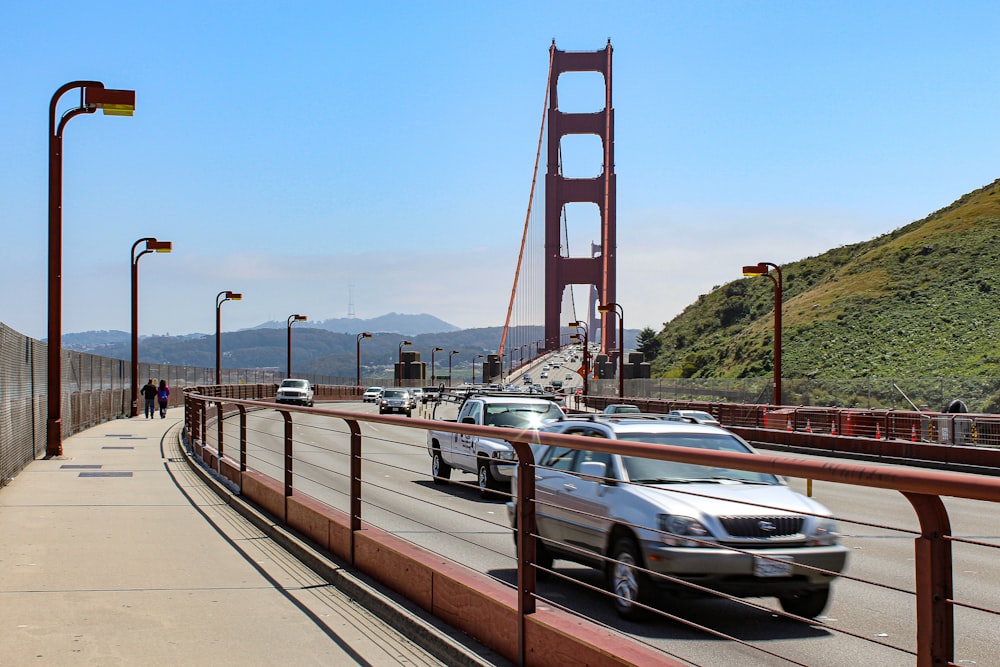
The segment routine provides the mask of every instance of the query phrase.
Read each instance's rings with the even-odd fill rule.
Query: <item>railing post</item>
[[[351,433],[350,483],[350,520],[349,547],[349,563],[353,565],[355,557],[355,533],[361,530],[361,458],[362,438],[359,422],[355,420],[345,420]]]
[[[517,455],[518,477],[517,487],[513,489],[517,511],[517,524],[515,529],[517,540],[518,619],[518,652],[520,665],[526,665],[526,647],[525,634],[526,616],[536,611],[536,593],[537,573],[535,567],[537,551],[535,534],[537,534],[534,503],[535,493],[535,463],[530,445],[522,442],[511,442]]]
[[[241,473],[247,471],[247,413],[246,406],[240,404],[237,405],[240,414],[239,437],[240,449],[239,468]]]
[[[221,401],[216,403],[217,419],[217,470],[220,466],[223,455],[224,422],[223,404]]]
[[[293,427],[290,413],[285,410],[280,412],[284,421],[284,494],[286,498],[291,496],[293,491]]]
[[[917,667],[928,667],[954,663],[954,647],[953,572],[951,542],[946,538],[951,535],[950,521],[945,507],[939,496],[906,492],[902,492],[916,511],[921,527],[921,535],[915,539],[915,555]]]

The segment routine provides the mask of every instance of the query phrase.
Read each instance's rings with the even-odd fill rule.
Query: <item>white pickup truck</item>
[[[493,497],[495,491],[509,485],[516,458],[513,448],[507,440],[464,435],[431,429],[428,433],[428,450],[432,460],[432,473],[435,484],[448,484],[453,469],[477,475],[480,492],[483,498]],[[474,393],[464,397],[452,397],[452,404],[459,403],[457,419],[451,420],[459,423],[522,429],[536,429],[547,422],[564,418],[564,413],[554,402],[543,397],[501,392],[493,393]],[[442,396],[442,401],[435,406],[435,417],[438,408],[448,405],[448,397]]]

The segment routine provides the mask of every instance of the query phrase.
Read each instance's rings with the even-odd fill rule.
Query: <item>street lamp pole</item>
[[[50,457],[61,456],[63,452],[61,436],[62,426],[61,412],[62,388],[62,346],[61,342],[62,320],[62,179],[63,132],[67,123],[77,115],[93,113],[101,107],[106,115],[132,115],[135,107],[135,91],[129,90],[105,89],[103,83],[94,81],[75,81],[63,85],[54,93],[49,105],[49,172],[48,193],[49,199],[48,222],[49,241],[48,248],[47,402],[46,456]],[[74,89],[80,89],[80,105],[65,112],[57,121],[56,115],[58,103],[63,94]]]
[[[372,338],[373,334],[369,332],[362,332],[357,335],[357,354],[356,358],[357,362],[357,370],[356,385],[359,389],[361,386],[361,339]]]
[[[215,337],[216,347],[216,361],[215,376],[216,386],[221,385],[221,307],[222,303],[232,300],[242,300],[242,294],[229,291],[221,291],[217,294],[216,301],[216,333]]]
[[[138,261],[141,256],[154,252],[170,253],[172,249],[172,243],[168,241],[159,241],[151,236],[137,240],[132,246],[131,253],[131,401],[129,416],[136,417],[138,413],[137,402],[138,367]],[[137,255],[136,250],[139,244],[146,242],[145,248]]]
[[[307,316],[298,314],[292,314],[287,319],[287,377],[292,378],[292,323],[299,321],[307,321]]]
[[[623,308],[618,304],[614,302],[598,307],[598,311],[604,313],[614,312],[618,319],[618,382],[618,393],[620,398],[624,398],[624,345]]]
[[[778,265],[768,262],[760,262],[756,265],[743,266],[743,276],[761,276],[769,278],[774,284],[775,292],[774,315],[774,357],[773,404],[777,406],[782,404],[782,391],[781,384],[782,372],[781,368],[782,356],[781,342],[782,334],[782,302],[783,280],[781,269]],[[772,267],[777,274],[777,278],[769,273]]]
[[[452,359],[453,355],[461,353],[457,350],[453,350],[448,354],[449,366],[449,372],[448,376],[449,380],[449,386],[453,386],[452,373]]]
[[[431,386],[436,382],[435,369],[435,353],[438,351],[445,351],[440,347],[436,347],[432,349],[431,364]]]
[[[583,370],[583,393],[589,396],[588,385],[590,370],[590,356],[589,349],[588,328],[585,322],[581,321],[569,322],[568,326],[577,328],[583,330],[582,336],[583,354],[582,352]]]
[[[397,385],[403,385],[403,373],[402,350],[403,346],[411,346],[413,341],[403,340],[399,344],[399,349],[397,369],[396,373],[397,375]]]
[[[480,354],[473,357],[472,362],[472,379],[471,384],[475,386],[475,366],[476,360],[484,358],[484,355]]]

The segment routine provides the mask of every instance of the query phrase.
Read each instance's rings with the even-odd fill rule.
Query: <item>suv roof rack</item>
[[[623,413],[619,414],[609,413],[578,413],[565,416],[565,420],[588,421],[594,422],[599,421],[625,422],[632,421],[676,421],[672,418],[669,418],[665,415],[649,413]]]

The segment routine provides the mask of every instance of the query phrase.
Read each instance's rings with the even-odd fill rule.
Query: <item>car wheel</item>
[[[552,552],[548,549],[543,540],[536,537],[535,541],[536,549],[535,559],[536,569],[536,579],[540,581],[549,579],[552,576],[550,571],[553,567],[554,559]],[[518,531],[515,523],[515,530],[512,532],[516,551],[518,541]]]
[[[412,411],[408,410],[404,412],[406,413],[405,414],[408,418],[411,417],[411,412]]]
[[[828,604],[830,591],[829,586],[824,588],[807,592],[794,596],[780,597],[779,601],[783,610],[788,613],[807,618],[814,618],[822,614]]]
[[[634,539],[630,537],[623,537],[616,542],[610,556],[613,560],[608,564],[608,587],[614,595],[613,601],[617,612],[621,617],[631,620],[641,620],[645,615],[645,610],[635,603],[645,603],[649,596],[650,584],[645,574],[636,568],[642,567],[642,559]]]
[[[494,491],[497,487],[497,483],[490,469],[489,460],[484,457],[480,457],[477,464],[478,474],[478,482],[481,498],[486,499],[491,499],[495,497]]]
[[[446,463],[442,460],[440,450],[435,448],[432,458],[432,474],[434,483],[440,485],[447,485],[451,475],[451,466]]]

